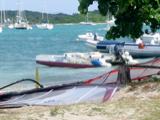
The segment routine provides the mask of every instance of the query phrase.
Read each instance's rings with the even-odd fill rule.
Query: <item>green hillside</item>
[[[67,14],[60,13],[56,14],[48,14],[49,19],[50,23],[55,23],[53,24],[62,23],[78,23],[84,21],[85,21],[85,15],[81,15],[76,13],[76,14],[69,15]],[[42,13],[38,12],[29,11],[25,11],[25,16],[26,16],[28,21],[32,24],[39,23],[42,21]],[[89,21],[96,22],[105,22],[106,18],[106,17],[100,15],[98,11],[92,11],[94,12],[89,12],[88,17]],[[6,11],[6,14],[7,18],[8,18],[13,21],[15,20],[16,15],[16,11]],[[46,14],[44,14],[45,19],[46,18]]]

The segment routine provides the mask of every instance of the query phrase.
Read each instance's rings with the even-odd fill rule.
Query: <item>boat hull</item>
[[[26,30],[28,29],[25,27],[15,27],[15,29],[19,29]]]
[[[51,67],[62,67],[75,68],[90,68],[95,67],[95,66],[87,64],[82,64],[68,63],[60,62],[46,61],[38,61],[37,59],[36,63],[43,65],[45,65]]]
[[[143,47],[145,48],[139,48],[139,45],[134,43],[124,43],[126,44],[122,45],[122,48],[118,49],[124,51],[128,51],[132,57],[137,58],[141,58],[156,57],[160,57],[160,45],[150,45],[148,44]],[[115,45],[121,44],[123,43],[113,42],[104,42],[102,43],[98,43],[96,47],[98,50],[103,52],[110,53],[115,53],[114,46],[115,48]]]

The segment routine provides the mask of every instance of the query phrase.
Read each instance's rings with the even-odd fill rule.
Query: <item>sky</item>
[[[78,0],[0,0],[0,2],[1,6],[0,4],[1,9],[12,10],[17,10],[18,8],[18,1],[20,1],[21,7],[24,10],[41,11],[44,11],[50,13],[65,13],[69,14],[78,13],[78,4],[79,6]],[[97,4],[95,4],[90,7],[89,8],[90,11],[93,10],[97,9]]]

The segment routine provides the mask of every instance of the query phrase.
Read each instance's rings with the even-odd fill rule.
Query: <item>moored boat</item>
[[[113,55],[116,51],[116,46],[118,47],[118,51],[128,51],[131,56],[134,57],[139,58],[156,57],[160,57],[160,45],[143,44],[129,43],[121,42],[113,41],[102,41],[104,42],[99,42],[96,47],[97,47],[98,50],[101,51],[108,53],[113,53]]]
[[[146,34],[146,33],[140,37],[141,39],[144,43],[148,43],[154,45],[160,45],[160,33],[156,32],[157,33],[150,33]]]
[[[49,23],[43,23],[35,25],[37,26],[37,28],[41,29],[52,30],[54,27],[54,25]]]
[[[32,28],[31,24],[30,26],[25,15],[25,13],[21,8],[21,4],[19,0],[18,6],[19,4],[18,8],[19,6],[18,12],[17,10],[16,21],[13,25],[13,27],[11,24],[10,28],[12,29],[13,28],[17,29],[26,30],[32,29]]]
[[[85,17],[85,21],[84,22],[80,22],[81,25],[95,25],[97,24],[88,20],[88,12]]]
[[[3,30],[3,29],[0,25],[0,34]]]
[[[45,65],[51,67],[62,67],[79,68],[84,68],[99,67],[106,66],[110,67],[112,65],[106,61],[112,60],[114,56],[109,56],[111,55],[104,54],[97,52],[92,52],[90,53],[66,53],[62,55],[40,55],[36,56],[36,62],[39,64]]]
[[[78,38],[84,40],[90,40],[101,41],[105,38],[104,37],[100,36],[96,33],[95,34],[91,32],[87,32],[87,33],[80,35],[78,35]]]

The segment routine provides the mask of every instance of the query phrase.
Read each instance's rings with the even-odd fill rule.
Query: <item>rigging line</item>
[[[151,68],[145,68],[142,72],[137,78],[138,78],[144,74],[144,72],[145,72],[149,69]],[[151,66],[159,60],[157,57],[156,59],[152,61],[150,66]]]
[[[41,88],[44,88],[44,86],[40,84],[40,83],[35,80],[31,79],[21,79],[23,80],[19,80],[17,81],[2,87],[0,89],[1,90],[16,84],[23,82],[28,81],[32,82],[36,84]]]
[[[113,71],[110,71],[104,80],[101,84],[104,84],[109,77],[112,72]]]
[[[2,60],[1,58],[0,62],[4,62],[2,61],[9,62],[22,62],[27,61],[25,62],[31,61],[32,62],[36,60],[29,60],[25,59],[17,60]]]

